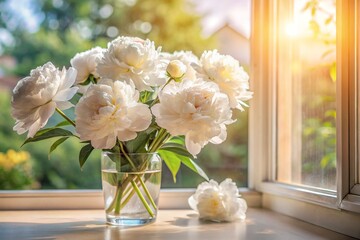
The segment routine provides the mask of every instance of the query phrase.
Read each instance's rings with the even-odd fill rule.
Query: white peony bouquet
[[[216,50],[205,51],[199,59],[193,54],[185,51],[170,53],[162,52],[160,48],[156,48],[154,42],[133,37],[119,37],[109,43],[106,49],[98,47],[75,55],[70,62],[72,67],[59,69],[49,62],[31,71],[30,75],[20,80],[14,89],[12,101],[12,115],[16,121],[14,129],[20,134],[27,132],[27,138],[24,144],[37,141],[56,138],[50,149],[50,153],[70,137],[78,138],[84,145],[80,151],[79,158],[80,165],[83,165],[94,148],[124,154],[150,152],[157,152],[163,159],[175,178],[181,162],[208,180],[207,176],[193,160],[207,143],[221,144],[227,137],[227,125],[235,122],[232,118],[232,111],[236,109],[243,111],[243,107],[252,96],[249,88],[248,75],[235,59],[230,56],[219,54]],[[63,117],[64,121],[53,127],[46,127],[49,118],[56,112]],[[70,119],[62,110],[74,108],[75,119]],[[72,131],[69,125],[73,126]]]

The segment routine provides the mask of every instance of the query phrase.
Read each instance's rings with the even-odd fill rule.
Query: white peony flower
[[[190,51],[176,51],[171,54],[166,52],[162,52],[160,55],[161,58],[166,60],[169,61],[174,60],[178,60],[182,62],[186,65],[189,66],[194,63],[197,64],[199,64],[199,60],[197,56],[195,55]]]
[[[76,130],[82,141],[90,140],[93,147],[99,149],[110,149],[115,146],[117,139],[120,141],[127,141],[136,138],[138,132],[147,129],[151,122],[152,118],[151,112],[147,105],[138,102],[139,97],[139,93],[134,86],[121,81],[113,81],[108,79],[104,79],[95,84],[90,86],[87,91],[80,100],[75,109],[76,121]]]
[[[166,69],[167,72],[170,76],[171,77],[175,79],[181,78],[186,73],[187,69],[186,65],[180,61],[178,60],[173,60],[171,61],[170,61]]]
[[[45,126],[48,120],[52,115],[57,107],[62,110],[72,107],[73,105],[68,101],[74,96],[77,91],[78,87],[72,87],[76,78],[76,70],[73,68],[58,70],[52,63],[48,62],[42,66],[38,67],[30,72],[30,76],[24,78],[19,81],[13,91],[12,103],[12,115],[15,120],[16,118],[16,124],[14,127],[18,134],[22,134],[28,131],[27,137],[33,137],[39,129]]]
[[[77,70],[76,84],[78,84],[82,83],[88,79],[89,75],[93,75],[96,79],[100,77],[96,71],[97,62],[102,56],[104,51],[105,50],[99,47],[96,47],[84,52],[78,53],[70,60],[71,65]]]
[[[198,212],[201,219],[214,221],[216,222],[229,221],[227,222],[233,221],[239,219],[244,220],[246,216],[247,205],[245,200],[240,197],[238,189],[236,185],[232,180],[228,178],[219,184],[215,181],[211,180],[208,182],[204,182],[199,185],[194,195],[191,196],[188,201],[191,208]]]
[[[242,106],[247,106],[244,101],[246,101],[252,98],[252,92],[248,92],[249,86],[249,77],[248,75],[239,64],[239,62],[232,57],[228,55],[221,55],[215,50],[212,51],[205,51],[202,55],[200,59],[200,66],[196,68],[200,75],[203,79],[209,81],[213,81],[218,84],[221,91],[226,94],[229,98],[231,108],[236,108],[242,111],[244,110]]]
[[[172,136],[185,135],[186,148],[194,156],[198,154],[202,148],[209,142],[216,144],[223,142],[226,138],[226,124],[232,123],[232,112],[229,106],[228,97],[224,94],[219,92],[217,85],[211,82],[197,81],[189,81],[185,79],[180,84],[168,84],[158,95],[160,103],[155,104],[151,109],[156,119],[157,124],[161,127],[166,129]]]
[[[159,86],[165,84],[166,80],[166,76],[164,72],[164,67],[161,61],[159,61],[159,55],[160,49],[155,49],[154,42],[147,40],[143,40],[139,38],[129,37],[119,37],[108,44],[108,47],[103,56],[98,63],[97,70],[101,77],[108,78],[114,80],[122,80],[128,82],[133,81],[137,89],[140,91],[146,90],[151,91],[153,86]]]

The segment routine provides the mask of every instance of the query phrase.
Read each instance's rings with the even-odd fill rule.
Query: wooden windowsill
[[[336,240],[347,239],[354,239],[343,235],[264,209],[250,208],[247,213],[247,219],[244,221],[240,221],[229,223],[215,223],[200,221],[194,211],[188,210],[160,210],[157,221],[152,224],[140,227],[126,228],[115,227],[105,224],[104,214],[104,210],[63,210],[21,211],[0,211],[0,233],[1,239],[107,239],[160,239],[182,240],[191,239],[217,239],[290,239],[294,240],[299,239],[332,239]]]

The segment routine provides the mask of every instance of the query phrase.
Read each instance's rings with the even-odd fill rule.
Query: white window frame
[[[310,187],[298,186],[276,182],[276,147],[277,142],[276,95],[278,73],[276,67],[278,63],[277,40],[278,22],[282,19],[281,11],[292,9],[289,0],[255,0],[253,4],[252,27],[253,31],[251,53],[252,58],[251,69],[252,88],[255,94],[250,107],[249,136],[249,150],[250,158],[249,162],[250,186],[263,193],[262,206],[302,220],[322,226],[352,236],[360,237],[359,230],[357,224],[360,219],[360,196],[354,193],[359,193],[360,185],[356,184],[357,148],[357,133],[357,118],[356,89],[357,85],[355,71],[355,64],[359,53],[353,50],[356,42],[359,38],[354,34],[356,27],[358,29],[356,13],[360,13],[360,4],[353,0],[337,0],[337,7],[337,123],[337,191],[332,191]]]
[[[337,200],[336,191],[281,183],[276,182],[277,142],[277,121],[276,116],[277,108],[276,103],[277,79],[279,74],[276,65],[279,61],[277,58],[278,52],[277,53],[278,44],[277,37],[279,29],[278,22],[282,18],[281,11],[286,12],[291,8],[291,1],[283,0],[273,1],[262,0],[258,1],[253,1],[253,8],[252,29],[257,29],[253,33],[252,56],[251,77],[253,85],[251,87],[255,93],[250,110],[249,134],[250,172],[253,176],[250,182],[255,189],[262,192],[289,196],[309,202],[335,208]],[[261,118],[255,116],[260,116],[259,112],[261,112]],[[257,169],[256,173],[251,169]]]
[[[338,46],[342,54],[338,54],[337,60],[342,63],[337,67],[337,77],[343,79],[343,84],[338,84],[339,93],[338,96],[340,100],[338,105],[340,110],[337,115],[339,120],[338,136],[339,148],[338,160],[337,164],[341,167],[338,174],[338,203],[341,209],[343,209],[360,213],[360,184],[358,183],[359,143],[359,115],[358,106],[359,97],[357,93],[359,81],[359,61],[360,57],[359,50],[359,29],[358,24],[360,13],[360,3],[357,1],[352,1],[341,1],[338,7],[342,10],[337,17],[342,20],[338,22],[338,28],[342,30],[337,34]],[[344,12],[348,13],[342,15]],[[346,38],[341,36],[347,36]]]
[[[25,191],[0,191],[0,210],[47,210],[84,209],[103,209],[104,207],[103,195],[101,190],[27,190]],[[189,209],[188,199],[195,191],[195,189],[177,189],[162,189],[160,193],[159,204],[159,209]],[[242,197],[246,200],[249,207],[261,207],[261,194],[258,192],[250,190],[246,188],[240,188],[239,190]]]

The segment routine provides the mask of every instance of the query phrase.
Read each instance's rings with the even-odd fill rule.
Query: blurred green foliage
[[[302,144],[302,180],[304,184],[313,183],[315,178],[318,186],[325,186],[334,187],[336,176],[336,84],[332,79],[330,75],[331,64],[325,64],[327,65],[312,67],[302,75],[302,88],[304,89],[302,99],[303,108]]]
[[[4,53],[15,57],[17,65],[13,72],[19,76],[27,76],[30,70],[49,61],[60,67],[70,65],[69,61],[75,54],[96,46],[105,47],[108,41],[120,35],[136,36],[153,40],[157,46],[162,46],[164,51],[172,52],[176,50],[190,50],[197,54],[207,49],[215,48],[215,40],[211,38],[204,38],[201,34],[200,17],[188,11],[191,7],[187,1],[181,0],[93,0],[86,1],[68,0],[64,1],[44,0],[31,0],[33,13],[43,18],[37,31],[33,33],[29,31],[21,18],[7,9],[6,0],[0,0],[0,7],[2,11],[0,18],[0,27],[9,31],[16,41],[11,46],[3,45]],[[19,23],[15,26],[8,26],[15,21]]]
[[[70,65],[70,59],[78,52],[84,51],[96,46],[106,47],[107,42],[119,35],[137,36],[143,38],[148,38],[152,40],[165,51],[190,50],[199,56],[205,49],[212,49],[216,47],[216,41],[215,37],[205,38],[201,35],[200,17],[192,12],[190,3],[185,0],[93,0],[86,1],[68,0],[31,0],[31,10],[36,17],[41,20],[39,27],[36,31],[30,31],[25,23],[26,19],[19,16],[8,8],[9,0],[0,0],[0,30],[7,30],[15,41],[11,44],[0,44],[3,54],[12,56],[17,60],[16,68],[8,73],[21,77],[27,76],[31,69],[50,61],[59,67]],[[69,139],[52,153],[49,160],[48,156],[49,148],[56,139],[39,143],[31,143],[20,148],[26,136],[19,136],[12,129],[14,122],[10,115],[10,93],[6,90],[0,90],[0,151],[4,152],[11,149],[28,151],[31,155],[30,161],[32,166],[32,171],[38,185],[30,187],[45,189],[64,189],[79,188],[92,189],[101,187],[100,168],[100,151],[93,152],[81,171],[78,161],[78,155],[82,145],[74,139]],[[227,177],[232,177],[241,186],[247,186],[247,113],[240,113],[233,117],[238,119],[238,123],[230,126],[226,143],[219,145],[209,144],[195,161],[205,170],[209,177],[221,181]],[[173,183],[171,175],[164,166],[162,187],[193,187],[204,180],[185,167],[181,167],[176,184]],[[48,121],[51,126],[63,120],[56,114]],[[73,115],[72,111],[66,114]]]
[[[320,0],[308,0],[304,5],[301,11],[309,11],[311,18],[308,23],[308,27],[312,32],[312,40],[321,42],[327,49],[322,55],[323,63],[313,66],[306,66],[304,73],[301,76],[301,82],[303,90],[302,101],[303,122],[302,131],[302,182],[305,184],[313,184],[317,181],[317,186],[328,187],[332,188],[336,186],[336,65],[335,56],[333,60],[325,59],[330,55],[336,53],[336,38],[334,34],[325,29],[331,26],[335,31],[336,27],[335,14],[322,6]],[[328,7],[336,9],[336,1],[333,0]],[[321,21],[319,17],[320,14],[324,16]]]

